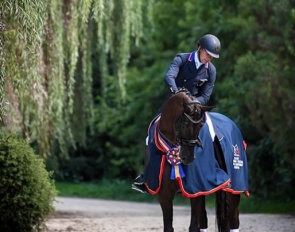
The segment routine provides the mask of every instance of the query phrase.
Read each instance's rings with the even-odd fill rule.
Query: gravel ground
[[[69,232],[73,231],[94,232],[139,232],[143,231],[162,232],[163,228],[161,210],[159,204],[141,203],[119,201],[73,198],[66,198],[60,197],[56,199],[55,206],[56,210],[46,222],[46,227],[49,232]],[[240,214],[240,232],[295,232],[295,216],[289,215],[257,214]],[[174,226],[175,232],[187,232],[190,219],[190,208],[185,206],[174,206]],[[208,232],[216,231],[214,209],[208,209],[208,217],[209,225]]]

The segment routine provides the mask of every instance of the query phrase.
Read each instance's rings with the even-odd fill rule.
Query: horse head
[[[214,108],[216,106],[205,106],[200,104],[195,97],[194,97],[186,90],[181,90],[175,94],[170,97],[164,106],[163,109],[159,126],[159,130],[162,135],[167,139],[171,146],[176,146],[180,147],[179,155],[183,164],[190,164],[195,158],[194,150],[196,146],[202,147],[202,144],[199,138],[199,132],[202,127],[204,123],[204,113]]]

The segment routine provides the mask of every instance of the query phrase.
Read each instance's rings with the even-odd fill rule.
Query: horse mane
[[[192,93],[191,95],[190,91],[188,91],[188,89],[184,87],[183,87],[179,89],[177,89],[179,90],[175,92],[175,94],[183,92],[184,93],[190,97],[192,97]]]
[[[193,102],[197,101],[195,96],[193,96],[189,90],[187,88],[183,87],[181,88],[179,88],[177,92],[173,92],[175,93],[170,97],[172,97],[180,93],[183,93],[190,99],[191,103],[195,103]]]

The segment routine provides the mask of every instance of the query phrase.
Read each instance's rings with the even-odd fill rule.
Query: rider
[[[185,87],[190,91],[192,95],[196,96],[199,102],[204,105],[207,104],[212,93],[216,76],[216,67],[210,62],[214,58],[219,58],[219,54],[221,47],[220,41],[215,35],[207,34],[200,38],[198,45],[198,50],[190,53],[181,53],[177,55],[173,60],[165,76],[165,81],[167,85],[173,92],[177,91],[179,87]]]
[[[199,39],[198,44],[198,50],[194,51],[190,53],[181,53],[176,55],[170,65],[164,79],[166,84],[171,91],[173,93],[177,92],[179,88],[184,87],[189,90],[192,95],[196,97],[200,104],[205,105],[207,104],[209,100],[213,90],[216,77],[216,67],[210,62],[214,58],[219,58],[219,54],[221,49],[221,44],[218,38],[211,34],[206,34]],[[134,181],[132,185],[132,189],[142,192],[146,192],[146,188],[143,182],[143,174],[140,174]]]

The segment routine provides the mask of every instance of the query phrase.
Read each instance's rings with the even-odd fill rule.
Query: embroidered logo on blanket
[[[243,167],[243,160],[240,160],[240,151],[238,146],[237,144],[233,146],[234,151],[234,155],[233,162],[234,169],[240,169],[240,167]]]

